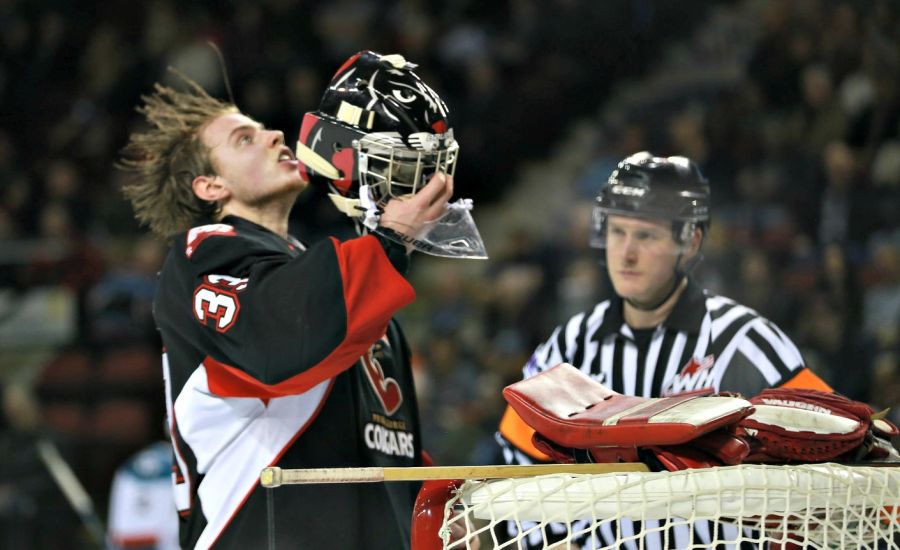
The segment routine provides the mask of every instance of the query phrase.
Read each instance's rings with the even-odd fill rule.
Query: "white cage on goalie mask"
[[[360,182],[373,190],[375,201],[382,204],[392,197],[399,197],[416,193],[434,173],[439,172],[454,176],[459,149],[451,128],[444,134],[435,134],[424,132],[411,134],[408,139],[413,148],[408,147],[397,132],[380,132],[370,133],[353,142],[358,161]]]

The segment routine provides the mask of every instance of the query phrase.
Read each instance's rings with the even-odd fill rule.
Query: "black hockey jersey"
[[[388,258],[383,243],[372,235],[341,242],[331,238],[306,249],[296,240],[286,240],[260,226],[238,217],[226,217],[221,223],[196,227],[177,237],[161,271],[154,312],[165,348],[163,358],[168,416],[174,447],[174,481],[176,504],[181,516],[181,545],[186,548],[265,548],[270,518],[277,548],[352,548],[393,549],[409,547],[409,522],[418,486],[407,483],[285,486],[271,491],[273,518],[267,517],[267,493],[259,484],[259,471],[270,465],[293,468],[421,465],[420,431],[408,346],[392,315],[414,299],[414,291]]]

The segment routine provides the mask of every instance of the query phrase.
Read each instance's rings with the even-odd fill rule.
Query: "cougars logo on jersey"
[[[365,413],[362,437],[365,444],[368,448],[381,454],[397,457],[415,458],[415,435],[411,431],[407,419],[402,413],[398,414],[404,401],[403,391],[399,382],[394,378],[387,376],[385,371],[394,372],[397,350],[392,349],[385,335],[370,348],[368,352],[360,361],[362,372],[371,390],[369,394],[369,410]]]
[[[712,377],[715,360],[714,355],[709,355],[699,360],[693,356],[668,385],[663,388],[662,396],[668,396],[678,394],[684,392],[713,387],[713,382]]]
[[[377,356],[387,345],[386,337],[382,337],[382,339],[375,343],[366,355],[362,359],[362,363],[367,377],[370,382],[375,393],[384,409],[384,413],[388,416],[393,415],[399,408],[403,401],[403,397],[398,383],[392,378],[386,377],[382,367]]]

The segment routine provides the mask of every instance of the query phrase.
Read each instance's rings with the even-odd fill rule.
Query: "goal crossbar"
[[[640,463],[599,463],[597,464],[559,464],[513,465],[455,466],[401,467],[322,468],[302,469],[283,469],[279,467],[267,467],[260,473],[260,484],[267,489],[290,484],[348,483],[363,483],[397,481],[416,481],[454,479],[466,480],[485,479],[520,478],[556,474],[601,474],[619,472],[649,472],[647,465]]]

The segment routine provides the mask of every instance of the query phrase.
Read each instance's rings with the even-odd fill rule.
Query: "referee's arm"
[[[760,317],[748,323],[735,341],[727,343],[726,350],[727,364],[722,366],[723,372],[717,390],[736,392],[746,396],[753,396],[765,389],[775,387],[817,390],[831,392],[835,391],[806,365],[800,352],[788,336],[769,320]]]

